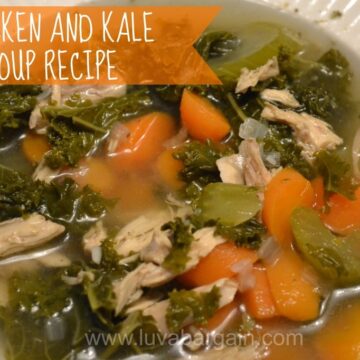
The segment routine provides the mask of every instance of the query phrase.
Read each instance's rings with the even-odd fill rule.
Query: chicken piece
[[[176,276],[177,275],[168,270],[160,266],[158,266],[152,263],[146,263],[146,267],[144,269],[144,275],[140,286],[152,288],[160,286],[165,284],[169,282],[175,278]]]
[[[67,267],[71,265],[71,260],[64,254],[59,252],[55,252],[41,257],[36,260],[42,265],[49,268],[58,268]]]
[[[201,293],[207,293],[211,291],[215,286],[219,288],[220,297],[219,300],[219,308],[221,308],[233,301],[237,291],[237,283],[232,280],[228,279],[221,279],[216,282],[212,284],[193,289],[193,291]],[[153,305],[145,309],[142,313],[146,316],[152,316],[154,319],[158,329],[162,334],[167,335],[170,333],[166,322],[166,315],[167,309],[170,304],[170,300],[164,300]],[[192,319],[190,317],[183,325],[186,326],[192,323]]]
[[[133,271],[129,273],[123,278],[119,280],[115,280],[112,285],[115,298],[115,314],[117,315],[121,313],[125,306],[133,301],[137,300],[141,297],[142,293],[140,295],[141,289],[141,284],[144,274],[144,268],[145,264],[142,264]]]
[[[46,183],[49,183],[54,179],[59,176],[60,172],[61,171],[52,169],[45,164],[45,158],[43,158],[38,165],[35,170],[32,176],[33,180],[37,180],[42,181]]]
[[[214,236],[214,228],[210,227],[208,228],[204,228],[199,230],[194,233],[195,240],[191,243],[190,249],[188,253],[189,259],[187,263],[183,272],[185,272],[196,266],[202,258],[207,256],[216,246],[226,241],[225,239],[219,236]],[[147,263],[146,273],[142,282],[142,287],[156,287],[165,284],[173,279],[178,275],[160,266],[158,266],[152,263]]]
[[[146,262],[148,263],[143,263],[133,271],[126,275],[123,279],[117,280],[113,283],[113,287],[116,298],[116,310],[117,314],[120,313],[125,306],[133,302],[135,294],[140,294],[142,288],[154,288],[165,284],[171,281],[178,275],[152,262]],[[204,228],[195,232],[194,235],[195,239],[191,245],[188,255],[190,259],[186,265],[184,272],[196,266],[202,258],[206,256],[212,251],[214,247],[226,241],[222,237],[214,235],[214,228]],[[151,255],[149,250],[149,256],[159,263],[160,257],[164,257],[164,253],[157,255],[155,249],[152,249],[153,256]],[[150,245],[149,249],[153,246],[150,241]],[[145,250],[143,256],[145,256]]]
[[[47,119],[41,115],[41,107],[45,106],[49,103],[45,100],[41,100],[35,107],[31,113],[29,120],[29,129],[33,130],[34,131],[38,134],[46,135],[44,134],[46,134],[49,123]]]
[[[266,89],[262,91],[260,95],[263,100],[270,102],[276,102],[291,108],[298,108],[301,106],[299,102],[296,99],[290,92],[289,90],[285,89],[281,90],[275,89]]]
[[[58,106],[62,105],[62,89],[64,88],[59,85],[53,85],[52,88],[51,97],[51,101],[57,105]]]
[[[273,57],[264,65],[257,68],[258,69],[250,70],[247,68],[243,68],[241,71],[240,76],[237,82],[235,93],[246,93],[248,89],[249,89],[257,85],[260,81],[264,81],[268,79],[279,75],[280,72],[277,57]]]
[[[93,86],[85,85],[80,85],[76,86],[70,85],[68,86],[62,86],[60,90],[60,99],[57,93],[56,96],[58,100],[59,98],[58,104],[63,105],[72,95],[76,94],[80,95],[82,99],[86,99],[91,101],[95,103],[107,97],[118,97],[122,96],[126,94],[126,85],[91,85]],[[53,88],[53,94],[55,89],[56,93],[58,90]]]
[[[140,255],[140,260],[147,262],[151,262],[159,265],[162,264],[166,257],[169,253],[171,249],[172,245],[167,233],[163,231],[155,230],[153,234],[153,237],[149,244],[143,249],[141,250]]]
[[[189,259],[186,265],[184,272],[189,270],[195,267],[199,263],[201,259],[207,256],[216,246],[221,244],[227,241],[223,237],[214,235],[215,228],[211,227],[207,227],[196,231],[193,235],[195,239],[191,244],[190,249],[188,253]]]
[[[134,270],[129,273],[123,278],[113,282],[113,291],[115,295],[115,313],[120,314],[126,305],[131,304],[139,299],[143,293],[142,288],[145,287],[156,287],[168,282],[173,279],[175,275],[162,268],[151,263],[143,263]]]
[[[282,110],[275,106],[268,103],[263,110],[261,116],[265,119],[271,121],[275,121],[287,124],[293,129],[296,140],[299,146],[303,149],[302,154],[310,163],[314,160],[314,154],[321,150],[333,150],[338,146],[342,144],[343,140],[333,132],[329,124],[322,120],[314,117],[306,113],[301,113],[301,114],[291,111]]]
[[[150,213],[146,215],[142,215],[123,227],[115,237],[115,247],[119,255],[126,257],[133,253],[139,253],[148,246],[149,246],[154,238],[154,234],[161,231],[161,226],[165,223],[171,220],[171,215],[169,211],[159,211],[161,212]]]
[[[240,145],[239,149],[239,153],[242,157],[244,159],[243,164],[243,175],[245,184],[249,186],[256,186],[261,187],[266,186],[269,181],[271,180],[272,176],[269,170],[265,166],[261,154],[259,145],[255,139],[245,139]]]
[[[88,231],[83,237],[83,248],[84,250],[88,255],[92,253],[93,249],[97,248],[98,247],[100,248],[102,242],[106,239],[108,235],[106,230],[103,225],[103,221],[98,221],[95,225],[91,227]]]
[[[142,311],[160,301],[163,297],[163,296],[160,291],[155,291],[153,292],[148,294],[142,297],[126,308],[125,313],[125,314],[129,314],[136,311]]]
[[[219,159],[215,162],[220,173],[220,177],[222,182],[232,184],[244,184],[243,172],[244,158],[235,153],[234,155],[226,156]]]
[[[65,231],[65,227],[61,225],[48,220],[40,214],[34,213],[25,218],[17,218],[6,221],[0,223],[0,257],[4,257],[10,255],[21,252],[25,250],[30,249],[43,244],[57,237]]]

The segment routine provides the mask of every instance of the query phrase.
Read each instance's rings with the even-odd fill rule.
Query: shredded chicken
[[[190,249],[188,255],[190,259],[187,263],[185,271],[189,270],[197,265],[201,259],[207,256],[216,246],[221,244],[225,242],[225,239],[223,237],[214,235],[215,228],[211,227],[207,227],[196,231],[193,235],[195,239],[191,244]]]
[[[62,86],[60,90],[60,98],[57,93],[58,104],[62,105],[74,94],[79,94],[83,99],[87,99],[95,103],[107,97],[118,97],[123,96],[126,92],[126,85],[97,85],[93,86],[85,85],[80,85],[76,86],[70,85],[72,86]]]
[[[51,101],[57,105],[61,105],[62,103],[62,92],[63,88],[59,85],[53,85],[52,88],[51,97]]]
[[[221,279],[214,283],[208,285],[193,289],[193,291],[201,293],[207,293],[211,291],[215,286],[219,288],[220,295],[219,302],[219,308],[221,308],[233,301],[237,291],[237,283],[232,280],[228,279]],[[143,313],[146,316],[152,316],[154,319],[158,330],[165,335],[169,335],[169,330],[167,326],[166,319],[166,311],[170,303],[170,300],[164,300],[153,305],[145,309]],[[192,320],[190,317],[184,324],[184,326],[191,324]]]
[[[47,119],[41,115],[41,107],[47,105],[47,101],[43,100],[41,100],[35,107],[31,113],[29,120],[29,128],[37,133],[42,135],[46,134],[49,123]]]
[[[262,91],[260,95],[263,100],[270,102],[276,102],[291,108],[297,108],[301,106],[300,104],[292,94],[291,94],[289,90],[285,89],[281,90],[275,89],[266,89]]]
[[[116,280],[113,284],[113,288],[116,298],[116,312],[120,313],[126,305],[130,304],[134,301],[138,299],[135,295],[140,297],[142,293],[142,288],[154,288],[166,284],[175,278],[177,274],[175,274],[159,265],[163,262],[171,247],[170,241],[164,233],[161,238],[153,234],[153,238],[146,247],[143,247],[139,255],[143,261],[150,261],[143,263],[133,271],[126,275],[124,279]],[[226,241],[221,237],[214,235],[214,228],[203,228],[194,233],[195,240],[192,243],[188,254],[189,260],[186,265],[184,272],[196,266],[202,258],[206,256],[218,245]],[[131,241],[136,241],[133,237]]]
[[[98,221],[95,225],[91,227],[88,231],[83,237],[83,248],[86,253],[91,254],[91,253],[93,249],[101,246],[102,241],[103,241],[108,237],[107,232],[103,225],[103,221]]]
[[[120,314],[124,308],[127,304],[137,300],[142,296],[141,287],[141,282],[144,275],[143,271],[144,271],[145,264],[142,264],[133,271],[129,273],[123,278],[119,280],[115,280],[113,283],[113,290],[116,299],[115,312],[116,315]]]
[[[143,249],[141,250],[140,255],[140,260],[147,262],[152,262],[156,264],[161,264],[169,253],[171,249],[172,245],[170,239],[164,231],[154,230],[153,237],[149,244]]]
[[[139,217],[134,220],[121,229],[115,238],[116,249],[119,255],[126,257],[133,253],[139,253],[148,246],[149,246],[154,238],[154,234],[160,232],[161,226],[165,223],[171,220],[171,215],[169,211],[163,211],[146,214]]]
[[[217,159],[216,164],[219,171],[222,182],[232,184],[244,184],[243,172],[244,158],[238,154],[228,156]]]
[[[279,75],[280,72],[277,58],[273,57],[264,65],[258,68],[253,70],[249,70],[248,68],[243,68],[241,72],[240,76],[238,80],[235,92],[238,93],[245,93],[249,89],[257,85],[260,81],[264,81],[268,79]]]
[[[57,268],[66,267],[71,265],[71,260],[65,255],[59,252],[54,252],[56,253],[51,253],[47,255],[41,257],[37,259],[38,262],[46,267],[51,268]]]
[[[271,121],[278,121],[289,125],[293,129],[297,144],[303,148],[302,154],[309,162],[313,161],[315,153],[321,150],[332,150],[343,143],[343,140],[333,132],[329,124],[324,121],[314,117],[306,113],[301,113],[301,114],[291,111],[282,110],[275,106],[270,104],[267,104],[261,115],[265,119]]]
[[[0,223],[0,257],[4,257],[10,255],[21,252],[25,250],[30,249],[43,244],[55,238],[64,232],[65,228],[64,226],[45,219],[43,216],[36,213],[34,213],[26,218],[17,218]]]
[[[136,311],[142,311],[158,302],[162,299],[163,295],[159,291],[155,291],[146,295],[145,295],[127,307],[125,311],[125,314],[129,314]]]
[[[245,184],[249,186],[256,186],[263,187],[271,180],[272,176],[269,170],[267,170],[262,159],[259,145],[255,139],[245,139],[240,145],[239,150],[239,154],[243,157],[244,161],[243,166],[243,175]]]
[[[151,263],[143,263],[136,268],[136,269],[129,273],[123,278],[119,280],[115,280],[113,283],[113,290],[116,300],[115,313],[117,314],[121,313],[125,306],[139,300],[143,292],[142,287],[156,287],[168,282],[174,278],[174,275],[162,268]]]
[[[146,267],[144,270],[144,275],[141,284],[141,286],[145,287],[149,287],[151,288],[160,286],[165,284],[169,282],[174,279],[176,275],[173,273],[160,266],[158,266],[152,263],[146,263]]]
[[[35,170],[32,176],[33,180],[38,180],[42,181],[46,183],[49,183],[54,179],[59,176],[60,172],[61,171],[52,169],[45,164],[45,158],[43,158],[38,165]]]

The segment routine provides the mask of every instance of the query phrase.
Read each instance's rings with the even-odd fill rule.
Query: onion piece
[[[256,280],[253,271],[253,266],[252,261],[246,259],[238,262],[232,265],[231,268],[232,271],[237,274],[238,288],[239,292],[244,292],[254,287],[255,286],[255,282]]]
[[[102,250],[101,246],[96,246],[91,249],[91,257],[92,261],[96,264],[100,264],[101,263],[102,255]]]
[[[130,131],[126,126],[121,123],[116,123],[111,130],[108,140],[107,149],[108,153],[111,154],[115,152],[119,144],[127,138],[130,133]]]
[[[188,136],[188,134],[186,128],[182,127],[178,132],[176,135],[164,142],[164,147],[168,149],[173,148],[184,143],[186,140]]]
[[[269,236],[268,238],[264,240],[261,246],[258,251],[259,258],[263,260],[267,265],[272,265],[276,263],[280,256],[282,250],[281,249],[279,245],[275,240],[273,237]]]
[[[268,127],[259,121],[252,118],[248,118],[240,125],[239,132],[239,136],[244,139],[251,139],[249,138],[257,139],[261,139],[265,137],[268,131]]]

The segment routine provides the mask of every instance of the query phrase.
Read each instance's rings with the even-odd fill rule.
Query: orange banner
[[[0,7],[0,84],[121,84],[220,84],[221,82],[192,46],[221,9],[217,6],[164,6],[141,7]]]

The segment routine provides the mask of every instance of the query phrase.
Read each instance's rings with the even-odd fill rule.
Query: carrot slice
[[[178,190],[183,187],[184,183],[179,177],[179,173],[183,168],[183,163],[179,160],[177,160],[173,157],[174,149],[168,149],[163,151],[157,159],[156,164],[156,169],[158,173],[164,184],[168,187],[173,190]]]
[[[104,159],[96,158],[88,158],[82,161],[81,161],[79,165],[82,170],[75,174],[71,177],[81,186],[89,185],[93,190],[100,192],[103,196],[110,197],[116,197],[116,193],[118,186],[118,180],[116,175]]]
[[[314,191],[314,202],[313,207],[317,210],[321,210],[324,208],[325,204],[325,194],[323,178],[319,177],[318,177],[311,181],[311,183]]]
[[[267,266],[267,271],[270,287],[276,306],[277,312],[281,315],[295,321],[307,321],[315,319],[319,313],[320,297],[313,285],[306,281],[303,277],[305,265],[299,256],[293,250],[285,250],[276,263]]]
[[[208,330],[210,332],[218,328],[230,317],[239,310],[239,304],[237,300],[235,300],[230,303],[226,305],[218,310],[216,312],[207,322],[205,325],[201,326],[201,328]]]
[[[22,149],[25,156],[28,161],[34,165],[39,163],[42,159],[45,154],[50,148],[50,146],[47,140],[46,136],[32,133],[28,133],[22,142]]]
[[[355,193],[355,200],[350,200],[343,196],[339,194],[335,194],[330,197],[328,203],[329,210],[321,215],[323,222],[333,231],[340,234],[346,235],[350,233],[355,230],[360,230],[360,188],[358,188]]]
[[[181,119],[184,126],[193,138],[204,142],[206,139],[210,139],[214,141],[220,141],[230,132],[231,128],[227,120],[220,110],[218,109],[206,99],[187,90],[184,90],[180,107]]]
[[[360,338],[360,303],[358,302],[349,306],[343,306],[339,312],[335,316],[331,318],[329,324],[316,335],[314,343],[318,358],[324,360],[359,360]]]
[[[272,318],[277,315],[275,304],[272,293],[271,292],[266,270],[264,267],[254,266],[253,273],[255,277],[255,286],[247,291],[243,294],[243,298],[246,308],[251,316],[256,319],[264,320]]]
[[[226,242],[217,246],[210,254],[201,260],[197,266],[179,277],[179,281],[183,283],[186,286],[191,287],[195,287],[210,284],[220,279],[233,277],[235,274],[231,269],[233,265],[242,260],[250,259],[253,264],[257,261],[258,257],[255,251],[244,248],[238,247],[234,244],[230,242]]]
[[[118,170],[121,172],[125,172],[142,169],[148,167],[158,156],[164,148],[163,143],[168,139],[175,135],[176,131],[176,127],[174,119],[169,114],[158,112],[154,112],[132,120],[125,125],[130,132],[129,136],[118,145],[114,155],[110,157],[111,164]]]
[[[290,245],[292,240],[292,234],[290,220],[291,215],[294,209],[301,206],[304,207],[311,207],[314,202],[314,191],[309,181],[296,171],[290,168],[286,168],[277,173],[268,185],[265,191],[263,213],[263,221],[269,230],[270,234],[274,236],[281,245]]]

